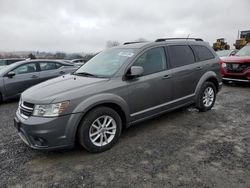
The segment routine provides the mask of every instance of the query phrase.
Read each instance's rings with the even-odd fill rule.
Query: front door
[[[132,79],[128,81],[129,99],[129,103],[131,116],[131,120],[135,121],[144,117],[152,115],[161,112],[163,107],[172,99],[172,85],[171,72],[167,69],[167,65],[165,51],[163,47],[158,47],[146,51],[142,55],[137,58],[133,64],[133,66],[139,66],[143,67],[144,71],[143,75],[137,78]]]
[[[21,94],[23,91],[32,86],[38,83],[39,83],[39,72],[37,72],[37,67],[36,63],[26,63],[28,64],[21,65],[13,70],[11,71],[14,71],[16,75],[12,77],[4,77],[4,83],[6,92],[6,96],[10,97],[13,96]]]

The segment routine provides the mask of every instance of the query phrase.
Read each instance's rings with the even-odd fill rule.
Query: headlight
[[[224,69],[227,65],[226,63],[222,63],[221,65]]]
[[[69,101],[66,101],[62,102],[53,104],[39,105],[35,105],[33,112],[33,116],[51,117],[55,117],[58,116],[63,113],[68,106],[69,105]]]

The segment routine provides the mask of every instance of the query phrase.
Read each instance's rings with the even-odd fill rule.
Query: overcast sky
[[[217,38],[224,37],[228,40],[231,47],[237,36],[238,30],[250,29],[250,0],[190,0],[186,1],[182,0],[126,0],[122,1],[116,0],[15,0],[0,0],[0,51],[36,50],[43,51],[88,52],[96,52],[105,48],[107,40],[115,40],[121,42],[135,40],[139,38],[144,38],[148,40],[152,40],[163,37],[186,37],[189,33],[191,37],[200,37],[211,43]]]

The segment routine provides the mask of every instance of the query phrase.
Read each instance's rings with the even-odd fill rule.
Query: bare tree
[[[108,42],[107,40],[106,47],[108,48],[115,47],[113,46],[118,46],[121,44],[117,41],[113,41],[109,40]]]
[[[36,56],[31,53],[28,55],[28,58],[32,59],[36,59]]]
[[[66,56],[66,54],[62,52],[56,52],[55,56],[53,56],[57,59],[64,59]]]

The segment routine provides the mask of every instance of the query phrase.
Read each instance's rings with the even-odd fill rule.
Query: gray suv
[[[44,150],[52,149],[67,148],[73,147],[76,141],[90,152],[101,152],[111,148],[118,140],[123,129],[134,124],[184,106],[194,105],[201,111],[207,111],[211,109],[215,103],[216,95],[222,86],[221,77],[219,73],[219,58],[208,43],[204,42],[200,39],[159,39],[153,42],[129,44],[105,50],[97,55],[73,73],[55,78],[32,87],[22,93],[14,122],[20,136],[24,142],[32,148]]]

